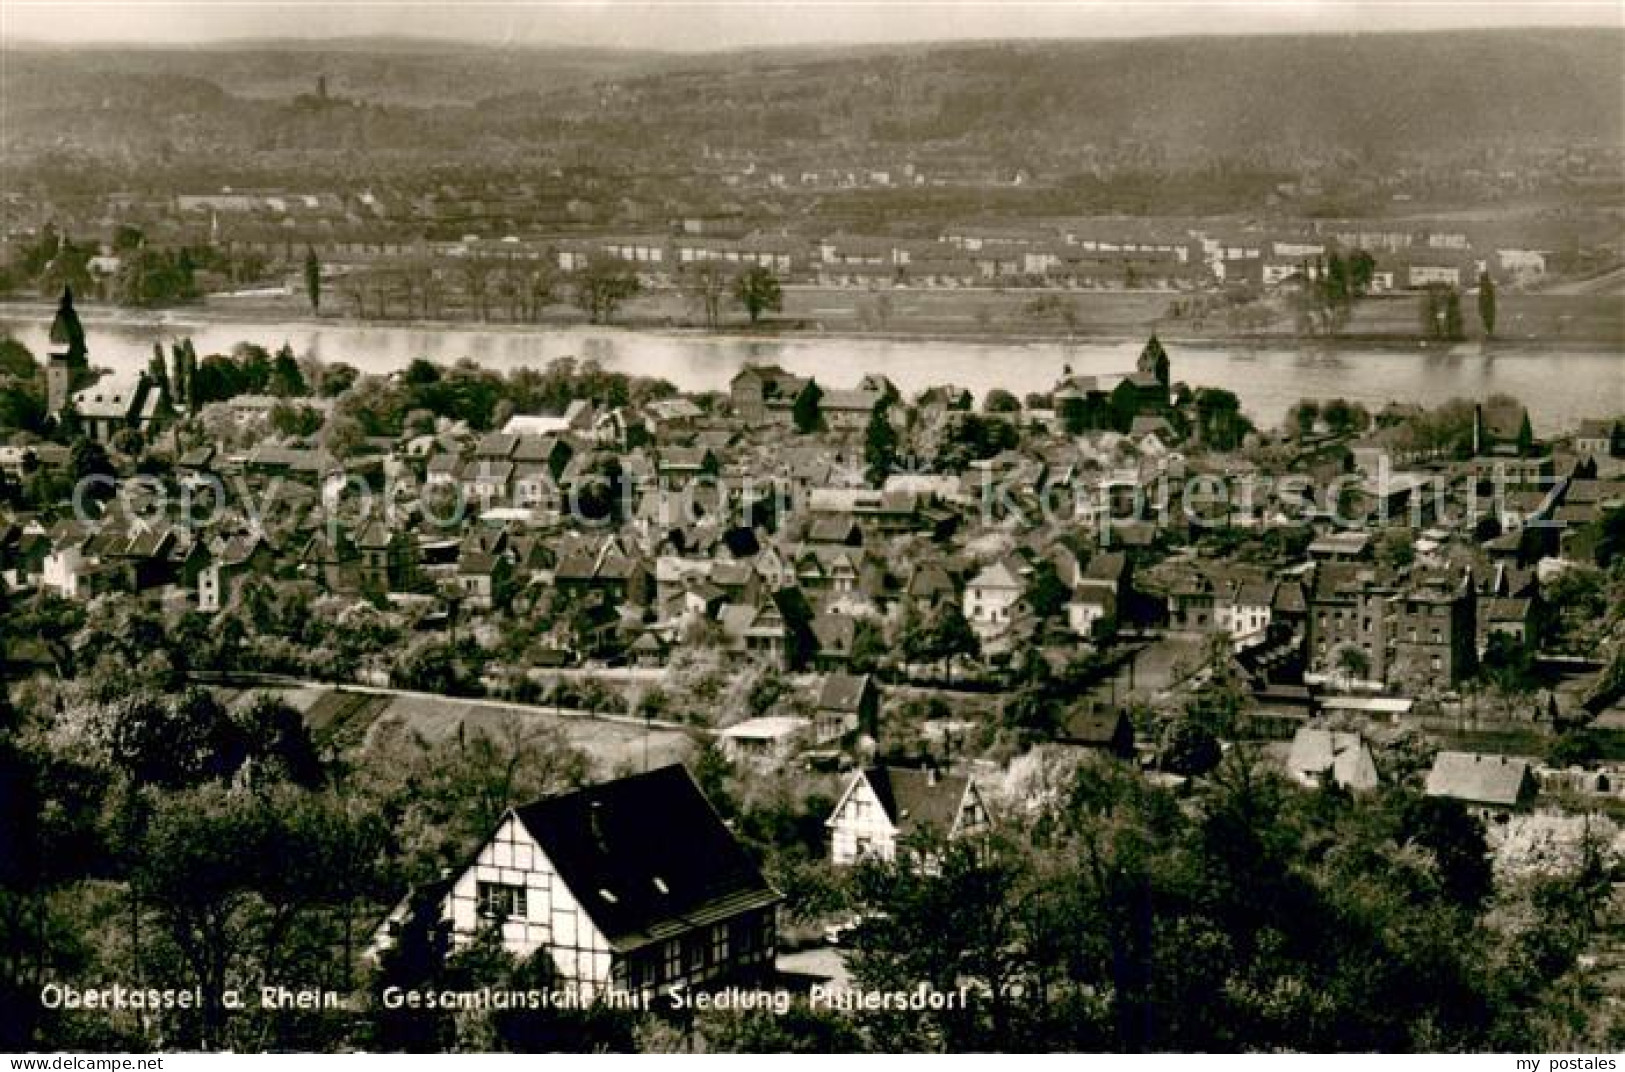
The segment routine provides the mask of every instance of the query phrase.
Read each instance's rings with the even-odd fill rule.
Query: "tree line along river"
[[[596,361],[607,369],[668,380],[684,391],[723,390],[743,364],[772,362],[831,387],[851,387],[867,372],[885,373],[907,397],[933,384],[957,384],[980,395],[997,386],[1021,396],[1050,390],[1067,366],[1080,375],[1131,369],[1142,342],[983,342],[819,336],[766,339],[723,335],[582,328],[532,329],[291,321],[287,323],[173,318],[105,320],[90,316],[86,324],[92,364],[130,373],[147,365],[153,344],[190,336],[200,354],[224,352],[246,340],[274,349],[287,342],[297,354],[353,365],[365,372],[388,373],[421,356],[445,364],[465,357],[494,370],[542,366],[563,356]],[[1169,346],[1175,380],[1233,391],[1259,426],[1275,427],[1298,399],[1341,397],[1377,408],[1393,400],[1433,406],[1453,397],[1482,398],[1502,392],[1526,402],[1538,434],[1570,431],[1581,418],[1625,413],[1625,356],[1609,350],[1464,346],[1421,349],[1176,343]],[[0,315],[0,330],[19,339],[41,358],[48,350],[48,316]]]

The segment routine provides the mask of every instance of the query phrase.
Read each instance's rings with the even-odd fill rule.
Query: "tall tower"
[[[1154,375],[1164,387],[1169,385],[1171,372],[1169,359],[1159,339],[1153,333],[1142,350],[1137,362],[1137,371]]]
[[[47,403],[50,414],[60,413],[71,398],[76,377],[88,369],[88,356],[83,328],[74,308],[71,288],[65,287],[58,309],[49,331],[49,341],[62,349],[54,349],[49,355],[47,366]]]

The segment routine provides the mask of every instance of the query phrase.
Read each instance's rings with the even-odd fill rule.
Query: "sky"
[[[1206,33],[1357,32],[1517,26],[1625,26],[1625,0],[1116,0],[785,0],[473,0],[469,2],[370,0],[97,0],[0,0],[0,38],[10,41],[137,43],[201,43],[225,39],[405,36],[500,44],[601,46],[696,51],[763,46],[882,43],[975,39],[1127,37]]]

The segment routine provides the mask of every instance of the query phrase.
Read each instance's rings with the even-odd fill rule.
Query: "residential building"
[[[731,762],[769,769],[781,767],[807,744],[811,735],[812,723],[807,718],[769,715],[749,719],[723,729],[718,736],[719,745],[725,757]]]
[[[1357,792],[1378,787],[1379,779],[1371,749],[1359,734],[1302,726],[1293,737],[1287,761],[1287,773],[1295,782],[1308,787],[1335,785]]]
[[[1438,752],[1426,780],[1425,795],[1459,800],[1475,808],[1491,812],[1512,810],[1528,803],[1536,795],[1537,785],[1530,760],[1521,757],[1452,751]]]
[[[1586,419],[1581,421],[1574,439],[1575,452],[1583,458],[1603,459],[1625,456],[1625,420],[1612,418],[1608,419]]]
[[[813,381],[809,378],[796,376],[775,365],[748,365],[730,380],[730,397],[734,413],[749,425],[791,427],[794,423],[794,412],[797,401],[809,390]]]
[[[545,956],[561,987],[573,990],[584,1000],[629,994],[650,998],[678,988],[763,978],[772,972],[776,948],[776,910],[781,897],[765,880],[682,765],[673,765],[547,798],[508,811],[470,862],[451,878],[401,902],[376,933],[370,950],[374,957],[400,940],[408,927],[426,927],[448,949],[466,948],[484,928],[494,928],[505,951],[517,957]]]
[[[909,850],[909,840],[926,836],[951,840],[974,836],[989,828],[990,818],[973,780],[963,776],[940,773],[933,768],[921,770],[879,765],[854,773],[826,825],[831,829],[833,864],[846,867],[866,858],[890,861]]]
[[[826,675],[821,685],[816,705],[813,725],[815,742],[820,744],[841,739],[860,730],[873,735],[877,732],[880,699],[879,686],[871,675],[833,672]]]
[[[987,565],[968,582],[965,589],[963,610],[965,618],[980,637],[986,638],[996,636],[1009,628],[1014,616],[1016,606],[1024,594],[1025,582],[1012,566],[1003,559]]]

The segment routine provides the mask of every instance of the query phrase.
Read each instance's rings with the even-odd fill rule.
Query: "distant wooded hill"
[[[1349,168],[1379,166],[1399,155],[1457,149],[1620,142],[1625,125],[1625,32],[1540,30],[1356,36],[1201,38],[724,53],[698,56],[584,50],[508,49],[360,41],[322,48],[274,44],[184,49],[12,49],[0,85],[6,150],[21,160],[64,151],[117,162],[225,161],[328,154],[338,162],[422,157],[449,162],[476,157],[490,163],[541,159],[561,146],[598,146],[612,157],[648,156],[665,166],[707,149],[825,152],[837,166],[857,157],[904,159],[923,149],[1088,162],[1093,151],[1155,167],[1191,168],[1346,160]],[[314,99],[319,76],[325,76],[329,103]]]

